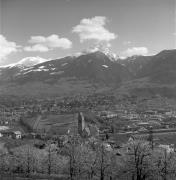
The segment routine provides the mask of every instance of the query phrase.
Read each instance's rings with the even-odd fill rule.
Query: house
[[[137,130],[140,132],[148,131],[145,127],[141,127]]]
[[[21,139],[22,135],[23,134],[19,131],[14,131],[14,138],[19,139]]]
[[[99,117],[104,118],[108,118],[106,119],[117,117],[117,113],[116,113],[109,111],[103,111],[99,113]]]
[[[167,145],[161,144],[160,143],[159,148],[166,150],[167,154],[168,153],[174,152],[174,148],[173,145]]]
[[[110,144],[108,143],[103,143],[103,145],[106,151],[112,152],[113,150]]]
[[[0,133],[0,137],[3,137],[3,135],[4,134]]]
[[[14,134],[13,132],[9,131],[2,131],[1,133],[3,137],[12,138]]]

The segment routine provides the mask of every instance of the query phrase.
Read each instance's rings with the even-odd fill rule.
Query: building
[[[3,131],[2,130],[1,135],[0,137],[4,137],[17,139],[21,139],[22,137],[22,133],[20,131],[16,131],[6,130],[7,131]]]
[[[84,116],[82,112],[79,112],[78,115],[78,134],[81,136],[83,136],[83,131],[85,128],[85,121]]]
[[[14,138],[19,139],[21,139],[22,135],[23,134],[19,131],[14,131]]]
[[[84,115],[81,111],[79,114],[78,112],[78,133],[81,137],[85,137],[96,136],[98,135],[98,131],[99,131],[95,123],[94,123],[92,118],[94,118],[90,115],[86,115],[88,114]]]
[[[168,153],[174,152],[174,146],[172,145],[168,145],[160,144],[158,147],[162,149],[163,149]]]

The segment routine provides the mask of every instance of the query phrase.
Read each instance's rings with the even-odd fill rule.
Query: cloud
[[[28,46],[24,47],[24,50],[27,51],[34,51],[45,52],[55,49],[55,48],[68,49],[72,47],[72,43],[69,39],[65,38],[61,38],[57,35],[54,34],[47,37],[41,36],[31,36],[30,40],[28,41],[30,44],[34,44],[32,46]]]
[[[95,40],[99,42],[103,41],[108,42],[117,38],[117,35],[108,31],[104,26],[105,26],[107,22],[107,18],[103,16],[96,16],[90,19],[82,19],[80,22],[80,24],[72,28],[74,29],[71,31],[78,34],[80,38],[80,42],[83,42],[87,40]]]
[[[39,44],[35,44],[37,45],[29,46],[24,47],[24,51],[30,51],[37,52],[35,51],[41,52],[45,52],[49,51],[49,48],[46,46]]]
[[[122,56],[129,57],[129,56],[140,55],[147,55],[148,53],[148,49],[145,47],[131,47],[133,48],[128,48],[127,50],[122,52]]]
[[[14,42],[8,41],[4,36],[0,34],[0,60],[6,59],[6,57],[12,53],[17,52],[21,49],[18,49],[21,47],[19,46]]]

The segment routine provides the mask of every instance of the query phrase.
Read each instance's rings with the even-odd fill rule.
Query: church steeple
[[[84,116],[82,112],[79,112],[78,115],[78,133],[81,137],[83,135],[83,131],[85,128],[85,121]]]

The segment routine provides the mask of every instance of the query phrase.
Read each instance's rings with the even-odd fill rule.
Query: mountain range
[[[75,56],[68,56],[63,58],[52,60],[47,60],[39,58],[29,58],[24,59],[18,63],[0,68],[0,95],[32,96],[57,96],[81,94],[86,94],[98,92],[105,92],[110,91],[117,94],[127,94],[141,96],[152,96],[157,94],[169,97],[176,97],[176,50],[165,50],[153,56],[137,56],[127,57],[126,59],[122,59],[112,54],[102,51],[97,50],[93,51],[85,52]]]

